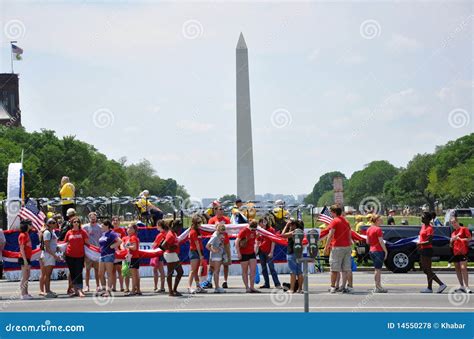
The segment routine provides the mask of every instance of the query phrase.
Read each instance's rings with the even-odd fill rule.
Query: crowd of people
[[[69,271],[67,295],[83,297],[89,292],[106,297],[120,291],[126,296],[142,295],[140,280],[140,243],[137,223],[131,223],[125,228],[120,227],[120,220],[118,216],[99,221],[96,212],[88,213],[88,223],[84,225],[67,196],[60,215],[49,216],[39,234],[41,253],[40,257],[41,275],[39,280],[40,294],[46,298],[54,298],[58,295],[51,290],[51,275],[57,262],[65,262]],[[239,206],[242,202],[238,199],[230,217],[225,215],[223,207],[216,201],[205,216],[197,215],[192,217],[188,239],[189,243],[189,274],[187,282],[188,293],[204,293],[213,288],[215,293],[225,293],[228,286],[229,267],[232,263],[230,241],[226,228],[233,221],[238,220]],[[235,240],[235,249],[241,267],[243,284],[247,293],[260,293],[255,285],[258,259],[261,265],[264,282],[259,288],[270,288],[270,274],[275,288],[283,288],[273,262],[275,243],[269,238],[257,232],[258,227],[287,239],[286,257],[290,275],[290,287],[285,289],[289,293],[303,293],[303,275],[302,264],[295,255],[295,234],[297,229],[304,230],[303,221],[288,219],[282,230],[277,233],[270,218],[264,217],[248,221],[244,216],[241,221],[247,225],[241,228]],[[170,297],[182,296],[178,288],[184,273],[180,257],[179,233],[182,227],[181,220],[164,221],[154,206],[147,204],[146,197],[147,191],[143,191],[145,211],[155,210],[154,224],[158,231],[152,247],[163,249],[163,255],[149,260],[153,269],[154,293],[165,293],[165,283]],[[330,274],[329,293],[349,293],[353,291],[352,261],[351,257],[354,233],[340,206],[334,205],[329,208],[333,220],[327,226],[328,234],[325,242],[324,253],[329,256]],[[427,286],[421,293],[433,293],[433,281],[438,284],[437,293],[442,293],[447,287],[432,270],[433,242],[433,222],[436,215],[425,211],[421,217],[418,247],[421,267],[427,278]],[[388,253],[381,228],[382,216],[372,213],[367,220],[370,225],[366,233],[366,241],[370,248],[370,255],[374,269],[374,293],[386,293],[387,289],[382,286],[382,269]],[[468,282],[467,257],[471,235],[468,229],[462,226],[455,217],[450,221],[454,228],[450,241],[456,273],[460,285],[456,292],[471,293]],[[32,243],[30,238],[31,220],[21,220],[18,241],[21,256],[18,261],[21,267],[21,298],[25,300],[33,298],[28,290],[32,252]],[[100,248],[100,258],[97,263],[86,256],[85,246],[90,244]],[[204,237],[200,227],[203,223],[215,226],[215,230],[204,247]],[[64,176],[61,191],[70,196],[74,189],[68,178]],[[117,250],[127,250],[126,260],[117,260],[115,254]],[[67,245],[64,254],[58,254],[58,241],[62,241]],[[5,237],[0,230],[0,251],[5,246]],[[92,291],[90,282],[92,270],[95,278],[95,291]],[[221,269],[223,280],[221,285]]]

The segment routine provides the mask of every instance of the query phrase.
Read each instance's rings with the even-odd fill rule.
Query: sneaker
[[[222,288],[227,289],[228,287],[228,286],[227,282],[223,282],[222,287]]]
[[[373,292],[376,293],[386,293],[388,292],[387,289],[376,287],[378,288],[375,288]]]
[[[212,289],[213,287],[212,283],[208,282],[209,281],[204,281],[201,285],[202,288],[207,289]]]
[[[432,289],[427,288],[425,289],[420,291],[420,293],[433,293]]]
[[[196,293],[201,293],[199,294],[205,293],[209,292],[208,291],[200,287],[199,287],[197,288],[196,289]]]
[[[441,294],[447,287],[447,285],[445,284],[441,284],[443,285],[440,285],[437,291],[438,294]]]
[[[335,287],[330,287],[329,291],[331,294],[335,294],[337,292],[337,288]]]
[[[254,288],[250,288],[250,293],[262,293],[260,291]]]
[[[57,298],[57,295],[55,293],[51,292],[50,292],[46,294],[45,297],[46,298]]]
[[[461,286],[453,291],[456,293],[466,293],[466,291],[464,287],[465,286]]]
[[[472,291],[468,288],[466,288],[464,289],[466,293],[471,294],[472,294]]]
[[[222,288],[217,287],[216,289],[215,287],[214,293],[226,293],[226,291]]]
[[[188,292],[191,294],[193,294],[197,293],[197,289],[192,288],[188,288]]]
[[[275,286],[276,289],[282,289],[284,288],[280,285]]]
[[[353,288],[349,287],[342,289],[342,293],[347,294],[351,293],[353,292]]]
[[[23,295],[21,296],[21,300],[32,300],[33,298],[31,295],[27,294],[28,295]]]

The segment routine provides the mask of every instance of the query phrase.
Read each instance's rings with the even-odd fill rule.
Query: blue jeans
[[[262,273],[264,278],[264,282],[265,286],[270,286],[269,277],[267,266],[268,265],[275,286],[279,286],[281,285],[279,281],[277,273],[274,266],[273,259],[268,257],[268,254],[260,252],[259,251],[259,256],[260,262],[262,269]]]
[[[291,274],[297,275],[301,275],[303,272],[302,267],[302,263],[298,263],[294,254],[288,254],[287,257],[288,266],[290,270]]]

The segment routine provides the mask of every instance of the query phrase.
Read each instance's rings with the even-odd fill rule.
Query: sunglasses
[[[80,222],[78,221],[73,221],[73,224],[80,224]]]

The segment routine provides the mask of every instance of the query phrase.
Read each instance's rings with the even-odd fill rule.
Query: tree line
[[[328,172],[322,175],[314,186],[312,192],[305,198],[305,203],[321,206],[333,203],[333,179],[338,176],[343,178],[344,186],[344,198],[345,204],[357,208],[367,197],[375,197],[381,204],[383,208],[387,208],[407,206],[417,207],[427,205],[434,210],[436,204],[442,203],[444,207],[474,207],[474,132],[441,146],[437,146],[433,153],[416,154],[408,163],[406,167],[398,168],[384,160],[372,161],[362,169],[353,173],[349,179],[339,171]]]
[[[23,165],[25,176],[25,188],[26,194],[32,197],[54,197],[58,196],[60,178],[65,175],[70,177],[71,181],[76,185],[76,196],[100,196],[123,195],[137,196],[141,190],[145,189],[149,190],[151,195],[161,196],[181,196],[184,200],[189,196],[184,187],[171,178],[166,179],[159,177],[149,161],[143,160],[135,164],[127,164],[127,159],[123,157],[117,161],[109,159],[91,145],[77,139],[73,136],[58,138],[53,130],[42,130],[38,132],[28,132],[23,128],[14,128],[0,127],[0,200],[6,197],[8,165],[13,162],[20,162],[22,150],[24,151]]]

